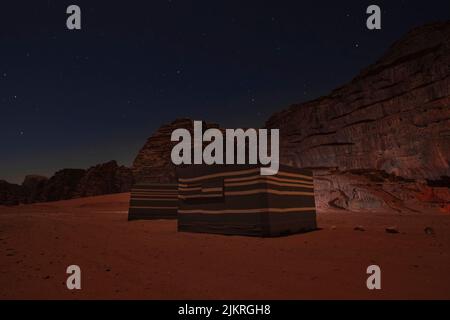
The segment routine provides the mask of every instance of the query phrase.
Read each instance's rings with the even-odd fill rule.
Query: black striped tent
[[[179,231],[214,233],[221,234],[263,236],[278,236],[309,231],[317,228],[312,173],[306,170],[284,166],[280,166],[279,174],[272,176],[261,176],[259,166],[201,166],[196,165],[186,168],[177,169],[179,181],[178,188],[179,193],[178,226]]]
[[[140,183],[134,185],[131,191],[130,203],[128,219],[130,220],[143,219],[168,219],[177,217],[178,201],[178,195],[177,184],[172,184]]]

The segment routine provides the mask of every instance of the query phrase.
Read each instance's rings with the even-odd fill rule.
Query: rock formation
[[[0,180],[0,205],[16,205],[23,201],[24,196],[20,185],[14,184],[9,183],[3,180]]]
[[[25,177],[25,178],[21,186],[25,195],[24,203],[29,203],[40,202],[45,200],[43,193],[46,185],[48,181],[47,177],[36,175],[29,175]]]
[[[112,161],[86,169],[64,169],[57,172],[49,179],[38,175],[27,175],[22,185],[12,184],[5,181],[0,181],[0,205],[16,205],[22,203],[30,203],[54,201],[70,199],[79,197],[99,195],[122,192],[129,192],[133,183],[133,178],[131,169],[118,165],[116,161]]]
[[[132,187],[133,181],[132,173],[130,169],[123,166],[118,166],[117,161],[111,161],[106,163],[89,168],[80,180],[77,186],[76,195],[80,197],[91,196],[114,193],[125,192],[129,191]]]
[[[171,161],[171,151],[177,142],[171,142],[171,135],[173,131],[179,128],[183,128],[189,130],[193,135],[193,120],[185,118],[178,119],[169,124],[161,126],[147,141],[138,154],[134,161],[132,168],[134,178],[136,182],[170,183],[177,182],[176,173],[176,167]],[[210,128],[218,128],[218,124],[203,123],[203,130]]]
[[[78,184],[84,175],[86,170],[80,169],[64,169],[55,173],[48,181],[45,185],[43,192],[43,201],[54,201],[61,200],[70,199],[75,197]]]
[[[419,202],[431,202],[443,208],[450,202],[449,183],[445,184],[450,174],[450,22],[427,25],[413,30],[402,39],[394,44],[379,61],[365,69],[349,83],[335,90],[329,95],[313,101],[293,106],[272,116],[266,123],[266,128],[280,128],[280,156],[283,163],[302,167],[315,169],[315,181],[318,205],[322,207],[334,207],[353,210],[381,208],[399,211],[409,211],[408,202],[414,207]],[[441,181],[440,186],[431,186],[429,181]]]

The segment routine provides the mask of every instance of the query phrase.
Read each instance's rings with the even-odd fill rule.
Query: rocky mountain
[[[349,83],[333,91],[329,95],[313,101],[292,106],[272,116],[266,123],[266,128],[280,128],[280,154],[282,161],[287,164],[314,169],[317,200],[320,207],[331,207],[354,210],[383,208],[398,211],[412,211],[422,203],[430,203],[445,209],[449,207],[450,196],[448,180],[450,170],[450,22],[427,25],[413,30],[393,45],[379,61],[365,69]]]
[[[64,169],[55,173],[47,182],[44,187],[42,199],[45,201],[53,201],[70,199],[75,197],[76,193],[77,187],[80,181],[85,174],[85,169]]]
[[[24,203],[29,203],[40,202],[45,200],[44,193],[44,189],[47,185],[48,179],[47,177],[36,175],[27,175],[24,180],[21,187],[25,196]]]
[[[133,178],[131,169],[118,165],[116,161],[111,161],[106,163],[94,166],[86,170],[82,169],[64,169],[57,172],[50,178],[34,175],[26,176],[22,185],[12,184],[5,181],[0,181],[0,205],[16,205],[22,203],[31,203],[53,201],[69,199],[87,196],[91,196],[122,192],[126,192],[130,190],[133,183]]]

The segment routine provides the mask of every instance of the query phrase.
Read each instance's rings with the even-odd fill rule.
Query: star
[[[5,77],[7,77],[7,73],[3,73],[3,77],[7,78]]]
[[[357,44],[356,42],[355,47],[358,48],[359,46],[358,42]]]
[[[24,135],[24,132],[22,131],[21,130],[19,134],[22,136]]]

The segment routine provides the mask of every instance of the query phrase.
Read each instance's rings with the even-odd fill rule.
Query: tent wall
[[[198,232],[237,235],[268,236],[277,236],[302,232],[316,229],[316,216],[312,175],[311,171],[282,166],[278,174],[274,176],[260,176],[259,166],[192,166],[178,170],[179,185],[178,231]]]
[[[156,183],[149,184],[141,183],[133,186],[131,192],[129,213],[128,220],[147,219],[173,219],[177,218],[178,200],[178,195],[177,184],[154,184]]]

